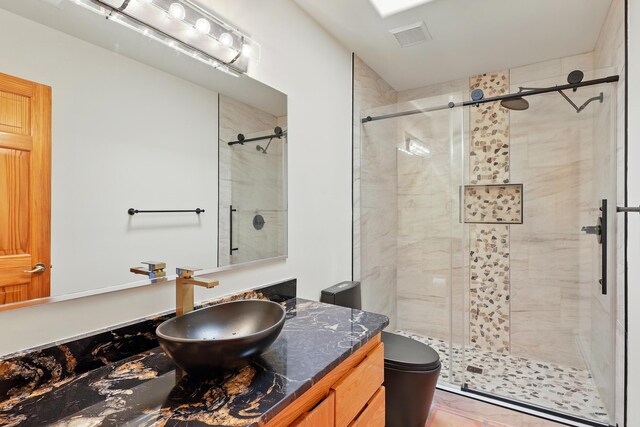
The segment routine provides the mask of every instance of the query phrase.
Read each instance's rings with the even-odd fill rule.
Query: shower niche
[[[245,100],[241,101],[220,95],[219,100],[219,130],[218,143],[219,165],[218,240],[218,266],[222,267],[269,259],[279,259],[287,256],[287,96],[277,92],[270,100],[258,99],[252,104]]]

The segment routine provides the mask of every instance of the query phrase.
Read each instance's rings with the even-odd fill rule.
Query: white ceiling
[[[359,56],[397,91],[463,78],[484,72],[513,67],[585,52],[593,49],[612,0],[437,0],[382,18],[368,0],[294,0],[312,17],[343,44]],[[389,30],[421,21],[425,21],[433,40],[415,46],[400,48]]]

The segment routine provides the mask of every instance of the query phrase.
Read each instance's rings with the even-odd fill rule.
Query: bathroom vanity
[[[340,364],[328,374],[320,379],[314,386],[265,425],[270,426],[290,425],[297,427],[332,426],[340,427],[353,426],[360,426],[383,427],[385,418],[385,391],[382,385],[384,378],[384,350],[380,338],[380,334],[377,334],[346,360]]]
[[[37,425],[148,426],[193,424],[217,426],[384,426],[383,349],[379,334],[389,320],[384,316],[297,298],[286,299],[266,288],[214,302],[246,298],[266,298],[282,303],[288,313],[281,335],[270,348],[251,364],[213,379],[182,377],[176,372],[174,364],[158,346],[153,332],[158,324],[171,316],[162,316],[76,340],[10,356],[0,361],[0,425]]]

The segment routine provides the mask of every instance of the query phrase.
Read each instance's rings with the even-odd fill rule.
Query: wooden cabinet
[[[385,427],[385,391],[384,387],[380,387],[368,402],[363,410],[349,426],[350,427]]]
[[[335,394],[331,391],[329,395],[310,411],[303,415],[295,422],[290,427],[310,427],[331,426],[334,424],[335,410]]]
[[[314,385],[286,408],[267,423],[265,427],[384,427],[385,409],[385,392],[382,386],[384,378],[384,347],[378,334]]]
[[[384,353],[383,344],[379,343],[365,358],[362,362],[336,383],[331,388],[335,393],[336,398],[335,421],[335,427],[347,427],[357,416],[380,387],[384,380]]]

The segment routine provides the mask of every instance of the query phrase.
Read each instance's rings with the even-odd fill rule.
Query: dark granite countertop
[[[51,383],[28,394],[14,397],[0,403],[0,425],[41,426],[45,425],[66,426],[253,426],[263,425],[384,328],[388,322],[386,316],[296,298],[284,302],[288,314],[282,333],[270,349],[253,363],[215,380],[202,380],[185,377],[177,381],[174,364],[158,346],[114,363]]]

